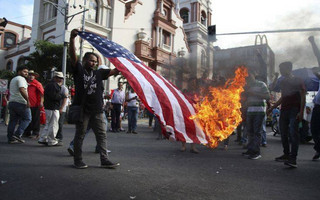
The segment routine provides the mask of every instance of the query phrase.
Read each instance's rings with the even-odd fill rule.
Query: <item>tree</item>
[[[5,79],[9,80],[9,83],[10,81],[15,75],[15,73],[9,70],[0,70],[0,79]]]
[[[39,73],[40,77],[39,76],[39,81],[45,84],[51,77],[50,74],[52,70],[62,71],[62,66],[63,48],[63,44],[54,44],[50,42],[41,40],[37,41],[36,41],[34,45],[35,45],[36,51],[32,53],[27,57],[25,59],[29,61],[27,64],[28,68],[33,70]],[[69,72],[71,68],[69,65],[70,62],[67,62],[67,73]],[[66,83],[70,83],[69,79]],[[71,78],[73,77],[68,77]]]

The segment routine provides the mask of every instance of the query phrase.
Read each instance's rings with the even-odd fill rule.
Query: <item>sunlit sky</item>
[[[266,1],[258,0],[212,0],[213,17],[212,21],[217,27],[217,34],[222,33],[273,30],[303,28],[320,28],[320,5],[319,0],[306,0],[302,1],[294,0],[270,0]],[[269,45],[276,55],[276,66],[280,62],[287,60],[293,61],[295,68],[316,66],[317,64],[307,39],[309,35],[314,35],[318,44],[320,45],[320,32],[287,33],[266,34]],[[1,17],[6,17],[8,20],[31,26],[32,24],[33,0],[0,0],[1,10]],[[236,35],[234,36],[218,36],[218,40],[214,45],[222,48],[229,48],[241,46],[254,45],[255,35]]]

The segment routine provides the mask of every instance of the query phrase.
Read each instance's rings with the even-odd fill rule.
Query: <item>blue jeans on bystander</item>
[[[12,136],[14,135],[18,137],[21,137],[25,130],[27,128],[31,121],[31,112],[30,108],[27,107],[26,104],[23,104],[15,102],[10,102],[9,105],[10,119],[7,130],[7,137],[10,142],[12,140]],[[15,132],[15,128],[18,122],[19,122],[19,125]]]

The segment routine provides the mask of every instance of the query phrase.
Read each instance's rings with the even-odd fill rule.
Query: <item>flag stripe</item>
[[[178,121],[178,122],[175,120],[176,123],[179,123],[184,127],[180,130],[177,128],[177,131],[181,132],[184,136],[185,137],[189,138],[195,143],[200,143],[200,142],[196,134],[194,134],[196,130],[196,124],[190,119],[189,118],[192,114],[192,110],[194,111],[194,109],[191,110],[189,109],[188,104],[192,107],[189,102],[183,99],[184,95],[179,91],[168,81],[152,70],[150,70],[144,65],[140,63],[136,65],[138,65],[144,70],[153,76],[153,80],[154,79],[161,83],[161,87],[164,87],[171,91],[166,94],[170,94],[173,96],[173,100],[175,100],[174,104],[182,111],[182,115]],[[187,138],[187,142],[192,142],[188,140]],[[175,127],[177,127],[177,124],[176,125]]]
[[[156,112],[159,117],[161,121],[165,121],[164,118],[161,105],[160,104],[158,97],[155,92],[153,87],[144,77],[138,70],[134,68],[131,63],[126,66],[121,63],[117,58],[109,58],[109,61],[116,66],[119,71],[126,77],[128,77],[129,76],[133,78],[128,79],[129,82],[139,97],[143,102],[147,106],[151,109]]]

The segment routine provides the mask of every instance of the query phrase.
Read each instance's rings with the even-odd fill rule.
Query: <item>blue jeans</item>
[[[283,151],[285,155],[290,156],[294,159],[296,159],[298,152],[300,138],[298,130],[298,126],[299,122],[296,119],[297,114],[299,113],[299,109],[297,108],[291,108],[293,109],[285,110],[281,110],[280,117],[280,127],[281,139],[283,147]],[[290,144],[291,142],[291,147],[290,149]],[[290,142],[289,141],[290,138]]]
[[[129,133],[131,131],[135,131],[137,126],[138,112],[138,107],[133,107],[129,106],[131,107],[128,106],[128,129]]]
[[[315,143],[314,148],[319,154],[320,152],[320,105],[317,105],[317,103],[313,109],[311,121],[311,131],[314,142]]]
[[[7,130],[7,137],[9,141],[12,140],[12,136],[14,135],[18,137],[21,137],[25,130],[27,128],[31,121],[31,110],[24,104],[19,103],[15,102],[10,102],[9,105],[10,119]],[[15,132],[15,128],[18,122],[19,122],[19,125],[16,131]]]
[[[263,122],[262,128],[261,131],[261,144],[267,144],[267,140],[266,129],[266,120],[267,116],[265,115]]]
[[[261,133],[261,130],[263,125],[263,121],[265,117],[265,115],[263,114],[257,114],[255,115],[247,115],[246,122],[246,128],[248,136],[249,143],[248,144],[248,152],[251,154],[260,154]]]

